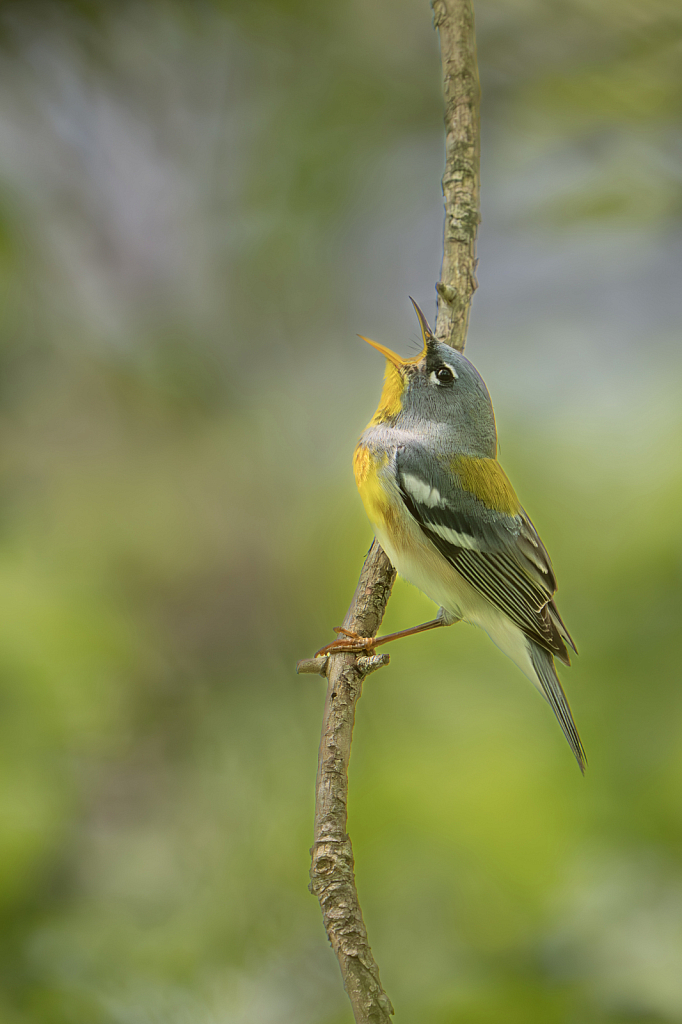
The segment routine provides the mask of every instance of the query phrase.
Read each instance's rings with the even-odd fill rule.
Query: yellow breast
[[[382,472],[388,461],[388,454],[375,455],[363,445],[358,444],[354,454],[353,463],[356,482],[367,516],[376,529],[390,536],[395,544],[401,544],[404,538],[405,528],[404,520],[406,515],[399,501],[392,501],[391,495],[382,478]]]
[[[387,462],[387,455],[375,456],[366,447],[358,445],[354,453],[353,466],[356,483],[368,517],[373,524],[383,525],[389,508],[389,501],[383,485],[379,477],[379,472]]]

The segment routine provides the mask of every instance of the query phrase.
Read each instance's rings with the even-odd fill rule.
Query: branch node
[[[378,669],[389,664],[390,660],[390,655],[385,653],[368,656],[358,657],[357,667],[363,676],[367,676]]]
[[[441,298],[450,305],[454,305],[458,299],[458,292],[456,288],[441,281],[438,281],[435,286],[438,293]]]
[[[329,658],[328,654],[320,657],[299,660],[296,665],[296,670],[297,674],[313,674],[326,675]]]

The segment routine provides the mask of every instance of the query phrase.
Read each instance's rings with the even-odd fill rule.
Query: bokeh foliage
[[[23,3],[3,4],[0,69],[0,807],[1,1019],[11,1024],[236,1022],[250,1024],[348,1024],[349,1014],[315,903],[306,890],[322,682],[293,676],[293,664],[327,640],[348,603],[370,535],[349,474],[349,453],[377,398],[382,367],[353,337],[360,330],[406,352],[416,337],[406,292],[428,305],[439,262],[442,140],[438,49],[426,1],[267,2]],[[616,1024],[682,1021],[682,698],[679,687],[682,598],[679,350],[666,267],[680,250],[680,8],[677,2],[482,0],[477,4],[484,122],[482,264],[468,353],[484,372],[497,404],[505,465],[550,549],[561,581],[560,606],[582,653],[564,679],[592,764],[583,782],[547,708],[483,635],[461,626],[396,646],[390,668],[370,678],[359,708],[352,766],[350,819],[361,895],[371,940],[399,1021]],[[432,615],[428,600],[398,583],[385,626],[398,628]]]

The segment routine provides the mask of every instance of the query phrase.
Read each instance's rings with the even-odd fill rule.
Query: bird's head
[[[382,396],[371,425],[389,425],[428,437],[434,430],[450,427],[456,435],[462,451],[481,456],[496,457],[497,445],[494,411],[486,385],[475,367],[457,350],[437,340],[420,308],[412,299],[422,333],[423,349],[418,356],[406,360],[386,347],[367,338],[361,337],[385,356],[387,362]]]

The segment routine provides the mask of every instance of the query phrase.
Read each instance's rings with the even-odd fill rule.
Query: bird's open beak
[[[388,360],[399,369],[400,369],[404,366],[406,361],[404,360],[398,355],[386,347],[361,335],[357,335],[363,340],[380,352]]]
[[[413,298],[410,295],[410,300],[412,303],[418,318],[422,335],[422,339],[424,344],[424,355],[429,344],[429,343],[433,343],[435,339],[432,331],[424,314]]]
[[[424,347],[423,351],[417,356],[408,359],[404,359],[386,347],[359,334],[359,336],[383,355],[389,361],[400,370],[406,367],[413,366],[419,363],[426,355],[428,346],[435,343],[435,339],[427,320],[420,308],[412,298],[411,300],[415,309],[420,325]]]

